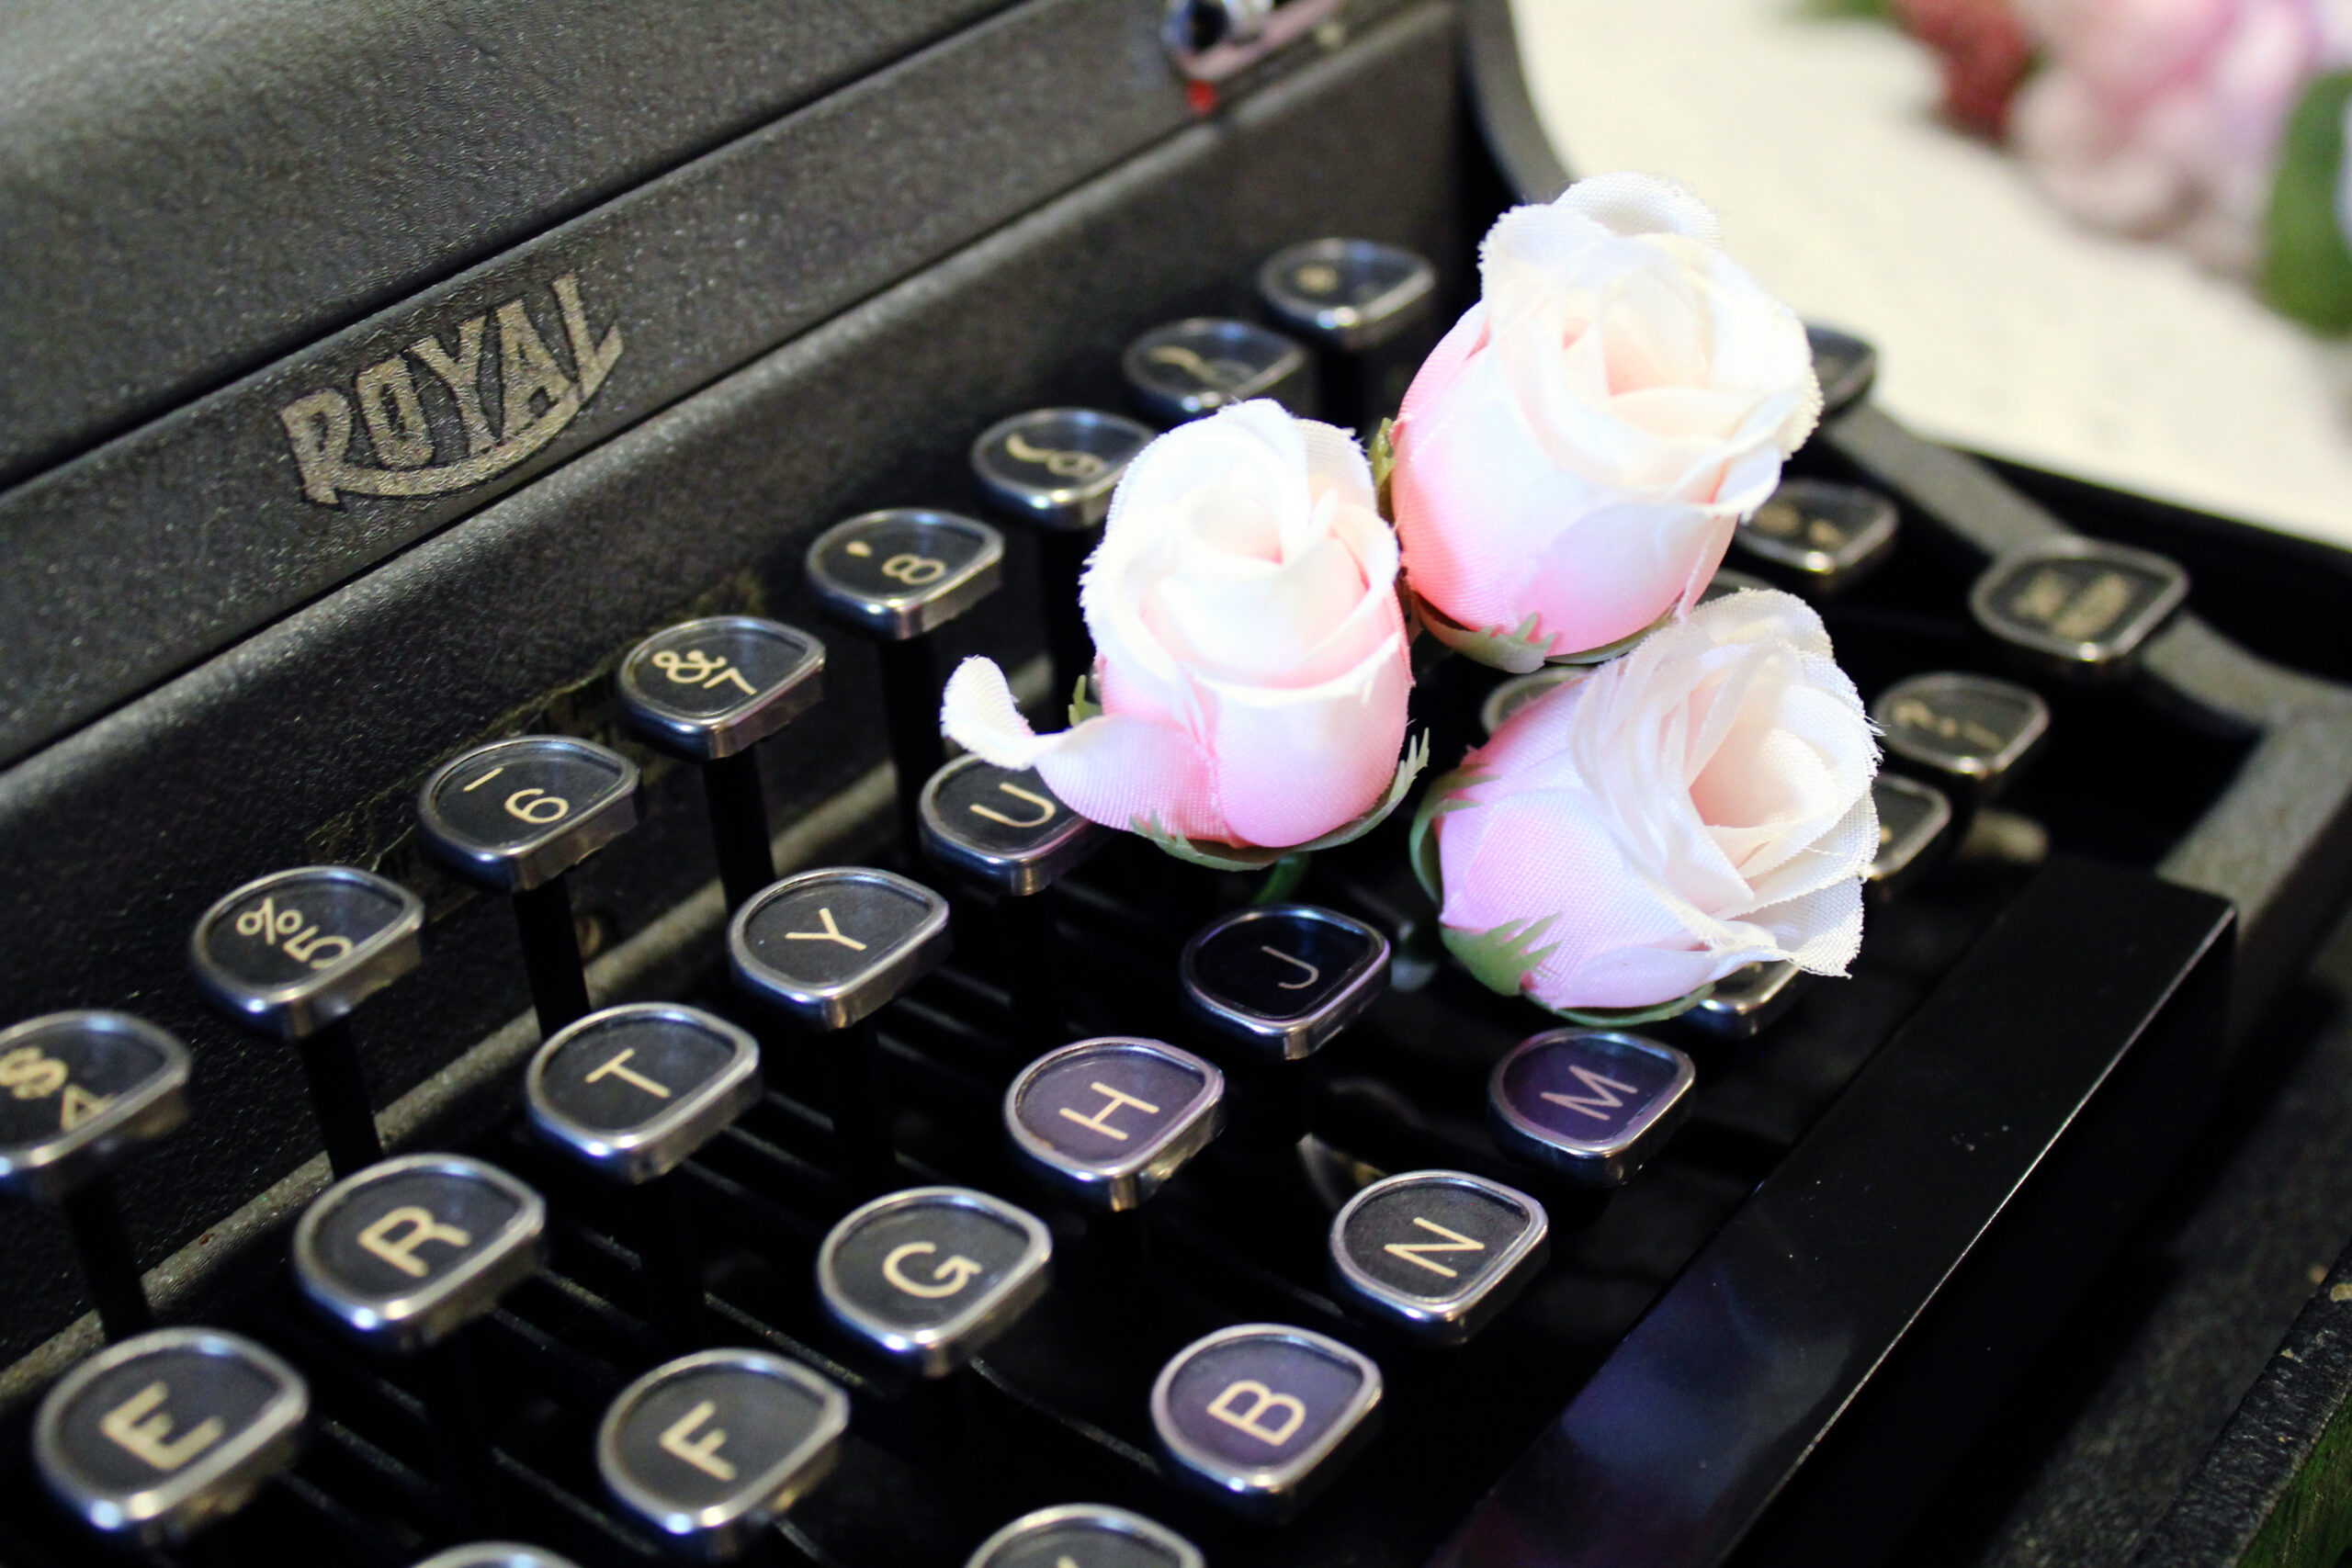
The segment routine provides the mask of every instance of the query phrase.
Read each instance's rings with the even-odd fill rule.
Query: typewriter
[[[1952,1499],[2038,1404],[2037,1369],[2251,1059],[2352,878],[2352,692],[2342,561],[2257,533],[1938,448],[1872,407],[1871,346],[1824,323],[1813,334],[1830,412],[1725,567],[1814,598],[1886,736],[1871,916],[1851,979],[1751,968],[1671,1023],[1591,1034],[1483,989],[1443,957],[1395,822],[1281,880],[1204,871],[1074,818],[1036,779],[944,752],[935,714],[949,661],[986,651],[1057,712],[1090,657],[1069,592],[1122,463],[1156,430],[1251,395],[1369,432],[1476,285],[1474,242],[1498,210],[1566,183],[1530,111],[1500,0],[910,0],[873,7],[198,3],[117,14],[55,3],[0,21],[0,309],[12,367],[0,389],[0,1562],[598,1567],[703,1559],[851,1568],[1955,1562]],[[2279,1362],[2213,1451],[2233,1476],[2164,1477],[2155,1510],[2212,1526],[2165,1561],[2236,1562],[2298,1506],[2346,1381],[2288,1388]],[[1445,766],[1545,682],[1423,658],[1414,716]],[[2317,1319],[2293,1362],[2335,1366]]]

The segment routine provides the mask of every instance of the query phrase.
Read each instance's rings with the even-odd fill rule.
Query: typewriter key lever
[[[763,1091],[757,1043],[739,1027],[698,1010],[675,1004],[639,1004],[603,1010],[567,1028],[541,1046],[524,1075],[528,1120],[538,1136],[607,1180],[631,1188],[633,1233],[654,1326],[672,1344],[689,1345],[700,1338],[704,1301],[701,1260],[693,1240],[692,1217],[675,1168],[758,1100]]]
[[[550,1036],[591,1010],[564,874],[636,825],[639,815],[639,781],[636,765],[617,753],[586,741],[554,736],[526,736],[492,743],[462,754],[435,772],[422,788],[418,810],[421,833],[429,851],[461,877],[486,891],[512,896],[541,1036]]]
[[[933,774],[919,800],[922,841],[929,858],[997,891],[998,935],[1015,1030],[1035,1045],[1064,1040],[1068,1011],[1060,974],[1061,958],[1051,891],[1054,883],[1097,851],[1108,840],[1107,830],[1069,810],[1034,770],[1009,771],[967,754]]]
[[[290,1465],[301,1447],[310,1402],[305,1383],[291,1367],[267,1349],[241,1337],[209,1328],[174,1328],[145,1334],[113,1346],[76,1366],[42,1399],[33,1428],[34,1459],[43,1483],[56,1499],[92,1530],[148,1549],[169,1548],[243,1506],[260,1486]]]
[[[1061,1505],[1024,1515],[990,1536],[969,1558],[964,1568],[1058,1568],[1061,1563],[1082,1564],[1087,1568],[1205,1568],[1205,1560],[1196,1547],[1156,1522],[1124,1509],[1100,1505]]]
[[[917,801],[924,784],[945,760],[940,728],[942,677],[930,635],[995,592],[1001,584],[1003,544],[1001,533],[986,523],[944,512],[896,508],[867,513],[833,525],[810,544],[804,568],[812,591],[830,612],[876,642],[893,764],[896,770],[901,844],[910,859],[919,838]]]
[[[154,1025],[124,1013],[89,1010],[44,1015],[0,1032],[0,1192],[62,1209],[85,1280],[108,1340],[121,1340],[153,1327],[153,1315],[112,1187],[111,1172],[138,1148],[179,1126],[186,1119],[189,1055],[178,1040]]]
[[[331,1168],[337,1179],[354,1174],[384,1156],[368,1090],[346,1017],[361,1001],[417,966],[424,905],[416,894],[370,872],[345,866],[313,866],[281,872],[244,885],[215,903],[198,922],[190,942],[191,963],[200,987],[214,1005],[242,1023],[293,1043],[300,1054]]]
[[[337,1183],[311,1203],[294,1229],[292,1258],[297,1282],[311,1303],[363,1345],[416,1359],[442,1483],[463,1514],[480,1521],[496,1515],[495,1464],[464,1328],[493,1310],[506,1292],[539,1272],[546,1246],[547,1211],[541,1196],[508,1174],[480,1160],[453,1155],[424,1154],[390,1159]]]
[[[1320,404],[1332,421],[1368,437],[1383,419],[1394,415],[1430,345],[1436,272],[1424,257],[1401,247],[1362,239],[1327,238],[1291,246],[1268,258],[1258,273],[1259,294],[1278,322],[1320,347]]]
[[[2089,539],[2067,537],[2030,546],[1993,564],[1972,587],[1969,605],[1984,629],[2041,667],[2089,682],[2103,681],[2129,668],[2136,652],[2186,599],[2188,578],[2179,564],[2152,552]]]
[[[889,872],[853,867],[806,872],[775,883],[737,913],[729,930],[729,965],[737,987],[809,1031],[828,1033],[829,1109],[844,1176],[854,1185],[874,1190],[894,1185],[898,1173],[880,1074],[878,1041],[871,1015],[940,964],[951,950],[946,902],[932,890]]]
[[[1361,1190],[1334,1217],[1328,1235],[1332,1280],[1343,1302],[1429,1343],[1452,1347],[1466,1342],[1513,1300],[1545,1262],[1549,1251],[1547,1214],[1535,1199],[1507,1186],[1461,1172],[1430,1169],[1385,1178]]]
[[[1359,1352],[1325,1336],[1287,1325],[1249,1323],[1211,1334],[1182,1349],[1162,1368],[1150,1395],[1150,1413],[1158,1440],[1178,1475],[1244,1515],[1278,1522],[1299,1510],[1375,1430],[1384,1384],[1378,1366]]]
[[[1125,377],[1140,410],[1164,426],[1174,426],[1251,399],[1271,398],[1299,416],[1313,416],[1317,407],[1313,362],[1303,347],[1290,338],[1247,321],[1218,318],[1191,318],[1153,328],[1130,344],[1121,359]]]
[[[657,750],[698,766],[705,785],[716,852],[728,908],[732,911],[775,878],[769,824],[754,748],[820,700],[825,650],[817,637],[774,621],[729,615],[675,625],[639,643],[622,661],[616,679],[617,698],[633,729]]]
[[[687,1555],[720,1561],[743,1555],[774,1522],[831,1472],[851,1416],[848,1398],[835,1384],[790,1360],[757,1350],[719,1348],[670,1361],[634,1382],[613,1401],[600,1425],[595,1445],[597,1469],[607,1490],[624,1507]]]
[[[1622,1186],[1653,1156],[1688,1111],[1695,1068],[1684,1053],[1633,1034],[1598,1030],[1561,1029],[1540,1033],[1520,1043],[1497,1065],[1487,1083],[1487,1126],[1498,1146],[1515,1158],[1593,1186]]]
[[[993,425],[977,439],[969,454],[973,470],[990,508],[1000,515],[1028,524],[1037,531],[1048,649],[1055,671],[1053,695],[1058,704],[1092,668],[1093,651],[1080,609],[1079,586],[1083,562],[1098,538],[1115,488],[1129,461],[1154,437],[1151,429],[1120,415],[1079,408],[1052,408],[1021,413]]]

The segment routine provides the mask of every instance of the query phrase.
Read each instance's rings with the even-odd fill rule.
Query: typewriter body
[[[948,660],[985,651],[1056,713],[1101,430],[1163,426],[1251,376],[1295,406],[1366,426],[1398,389],[1399,349],[1476,298],[1475,243],[1498,210],[1565,182],[1520,86],[1507,8],[1486,0],[916,0],[876,7],[380,6],[342,0],[260,21],[235,5],[155,6],[132,21],[40,6],[6,23],[1,421],[0,1022],[81,1014],[0,1043],[0,1134],[62,1155],[9,1156],[0,1345],[0,1562],[411,1562],[495,1540],[588,1567],[718,1556],[814,1564],[1681,1564],[1917,1560],[1919,1538],[2238,1073],[2352,880],[2352,573],[2334,556],[1934,447],[1871,405],[1867,344],[1818,335],[1833,412],[1727,565],[1815,596],[1902,775],[1860,963],[1842,983],[1754,974],[1687,1019],[1581,1066],[1587,1130],[1513,1117],[1498,1064],[1556,1022],[1442,963],[1396,822],[1315,861],[1283,902],[1128,839],[1092,842],[1017,781],[912,777]],[[1387,346],[1279,298],[1361,253],[1420,260]],[[1461,659],[1422,660],[1414,718],[1448,767],[1513,694]],[[2238,1561],[2293,1492],[2293,1465],[2201,1514],[2225,1522],[2168,1561]],[[585,1068],[534,1055],[588,1005],[650,1004]],[[596,1090],[673,1100],[636,1142],[598,1134]],[[1158,1142],[1090,1164],[1061,1123],[1115,1137],[1123,1114]],[[239,891],[273,873],[330,865],[382,878]],[[390,885],[362,931],[317,911]],[[1083,427],[1000,423],[1073,408],[1119,416]],[[2342,1391],[2290,1423],[2307,1457]]]

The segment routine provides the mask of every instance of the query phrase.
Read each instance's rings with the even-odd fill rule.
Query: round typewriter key
[[[1023,1070],[1006,1092],[1002,1113],[1015,1152],[1032,1170],[1091,1204],[1116,1212],[1137,1208],[1217,1134],[1224,1122],[1224,1077],[1216,1067],[1190,1053],[1147,1038],[1114,1037],[1080,1042],[1042,1056]]]
[[[1221,1330],[1192,1344],[1163,1366],[1150,1395],[1150,1411],[1157,1436],[1179,1476],[1218,1496],[1233,1508],[1263,1518],[1280,1520],[1302,1506],[1373,1431],[1384,1384],[1378,1366],[1357,1351],[1325,1336],[1281,1325],[1250,1324]]]
[[[595,1438],[597,1468],[609,1493],[631,1513],[695,1556],[718,1560],[736,1556],[831,1472],[849,1420],[849,1400],[833,1383],[792,1361],[752,1349],[719,1349],[674,1359],[640,1377],[612,1402]]]
[[[1329,1244],[1334,1281],[1344,1299],[1419,1337],[1442,1345],[1464,1344],[1514,1299],[1548,1257],[1548,1221],[1541,1203],[1514,1189],[1464,1173],[1433,1169],[1389,1177],[1363,1188],[1344,1205],[1331,1223]]]
[[[832,526],[817,538],[807,552],[806,572],[812,590],[829,611],[876,640],[898,795],[901,843],[910,857],[919,839],[917,800],[922,785],[945,760],[940,725],[942,679],[929,635],[998,589],[1001,579],[1002,537],[993,526],[977,520],[941,512],[900,509],[870,513]]]
[[[1813,977],[1788,961],[1749,963],[1715,982],[1711,994],[1674,1021],[1689,1032],[1716,1041],[1734,1042],[1753,1039],[1792,1007]]]
[[[2152,552],[2082,538],[2056,538],[2018,551],[1995,563],[1973,585],[1969,603],[1976,620],[1993,636],[2036,657],[2041,664],[2081,678],[2099,679],[2124,669],[2142,644],[2161,626],[2184,600],[2189,588],[2187,573],[2177,563]]]
[[[174,1545],[244,1505],[259,1486],[289,1465],[300,1449],[309,1404],[307,1388],[293,1369],[268,1349],[237,1336],[208,1328],[176,1328],[144,1334],[115,1345],[74,1367],[43,1399],[35,1421],[32,1445],[37,1467],[51,1495],[92,1529],[152,1549]]]
[[[1223,917],[1192,938],[1180,962],[1187,1010],[1211,1027],[1283,1059],[1301,1059],[1315,1052],[1366,1010],[1385,987],[1390,953],[1387,939],[1371,926],[1333,911],[1306,905],[1276,905],[1246,908]]]
[[[777,622],[729,615],[673,626],[640,642],[622,661],[616,682],[618,699],[633,728],[660,750],[699,765],[709,809],[717,860],[730,910],[775,878],[769,824],[754,746],[781,729],[820,699],[825,651],[818,638]]]
[[[549,1036],[591,1009],[563,873],[635,826],[639,816],[639,781],[636,764],[606,748],[566,737],[527,736],[492,743],[462,754],[435,772],[422,787],[417,814],[426,849],[462,877],[486,891],[512,895],[541,1034]]]
[[[842,1325],[883,1353],[930,1378],[944,1377],[1013,1325],[1045,1292],[1050,1280],[1051,1238],[1044,1224],[1024,1211],[979,1191],[950,1187],[925,1187],[888,1194],[852,1212],[825,1237],[817,1260],[817,1281],[826,1309]]]
[[[2049,707],[2036,693],[2012,682],[1972,674],[1939,672],[1909,677],[1885,689],[1871,705],[1871,716],[1880,725],[1888,755],[1988,798],[1998,792],[2049,728]]]
[[[1035,410],[1000,422],[981,434],[971,448],[970,462],[988,504],[997,514],[1031,524],[1037,531],[1047,649],[1052,658],[1056,694],[1069,694],[1092,668],[1093,649],[1081,611],[1079,588],[1083,567],[1127,463],[1154,437],[1150,428],[1119,415],[1078,407]]]
[[[502,1541],[481,1541],[454,1547],[414,1563],[412,1568],[575,1568],[569,1560],[538,1547]]]
[[[1848,411],[1868,394],[1876,374],[1876,356],[1873,345],[1860,337],[1823,325],[1807,324],[1806,333],[1824,401],[1821,418],[1824,423]]]
[[[1592,1185],[1623,1185],[1656,1152],[1685,1113],[1695,1075],[1691,1061],[1681,1052],[1635,1035],[1610,1031],[1560,1029],[1538,1034],[1520,1043],[1498,1064],[1488,1081],[1487,1128],[1506,1154]]]
[[[604,1010],[571,1026],[540,1047],[525,1074],[525,1099],[535,1132],[605,1179],[635,1187],[631,1226],[653,1323],[674,1344],[699,1337],[706,1289],[684,1190],[672,1171],[758,1100],[763,1091],[757,1044],[744,1030],[698,1010],[676,1004],[638,1004]]]
[[[870,1187],[888,1186],[897,1175],[879,1072],[879,1046],[869,1016],[942,963],[951,949],[946,902],[929,888],[886,871],[853,867],[813,870],[779,881],[737,912],[729,931],[729,964],[737,987],[808,1029],[833,1032],[828,1043],[831,1112],[845,1173]]]
[[[1883,560],[1898,538],[1899,513],[1891,498],[1858,486],[1803,479],[1788,479],[1757,512],[1739,525],[1734,538],[1744,553],[1779,573],[1801,592],[1813,597],[1828,597],[1849,587]]]
[[[1496,685],[1480,705],[1480,720],[1485,732],[1490,739],[1511,716],[1559,687],[1574,683],[1591,672],[1589,668],[1553,666],[1524,675],[1513,677]]]
[[[1316,410],[1312,360],[1302,346],[1283,335],[1246,321],[1217,318],[1192,318],[1157,327],[1138,337],[1125,349],[1121,364],[1130,389],[1146,415],[1170,426],[1198,418],[1232,404],[1259,398],[1272,398],[1297,415],[1311,416]]]
[[[200,987],[214,1004],[240,1021],[297,1043],[332,1168],[338,1177],[349,1175],[383,1156],[362,1066],[345,1019],[360,1001],[417,966],[424,906],[414,893],[372,873],[344,866],[313,866],[283,872],[244,885],[214,904],[198,921],[191,940],[191,961]]]
[[[1366,434],[1396,411],[1431,344],[1436,272],[1429,261],[1410,250],[1368,240],[1334,237],[1292,245],[1268,258],[1258,273],[1258,291],[1273,317],[1288,330],[1319,346],[1320,404],[1334,421]]]
[[[1040,1043],[1066,1037],[1067,1005],[1060,976],[1061,953],[1050,889],[1053,882],[1097,851],[1109,837],[1107,830],[1068,809],[1035,772],[1001,769],[972,754],[950,761],[926,783],[918,806],[923,846],[930,858],[994,889],[999,895],[994,912],[1005,971],[1003,976],[1018,1032]]]
[[[138,1334],[153,1325],[134,1253],[113,1192],[110,1172],[137,1149],[176,1128],[186,1120],[189,1054],[175,1037],[141,1019],[119,1012],[86,1010],[44,1015],[0,1032],[0,1191],[60,1208],[69,1227],[82,1271],[109,1340]]]
[[[989,1536],[967,1562],[966,1568],[1062,1568],[1068,1564],[1087,1568],[1206,1568],[1204,1557],[1191,1543],[1151,1520],[1129,1511],[1106,1506],[1077,1504],[1047,1507],[1024,1516]]]
[[[1896,773],[1882,773],[1872,782],[1872,795],[1879,824],[1879,846],[1866,875],[1866,891],[1881,898],[1890,896],[1931,858],[1928,853],[1948,829],[1953,818],[1952,805],[1940,790]]]

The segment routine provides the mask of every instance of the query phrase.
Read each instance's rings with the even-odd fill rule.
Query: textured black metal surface
[[[1453,28],[1450,9],[1426,4],[831,322],[0,776],[0,912],[12,934],[0,955],[0,998],[11,1017],[102,998],[153,1014],[196,1044],[198,1121],[125,1177],[144,1253],[152,1262],[288,1170],[314,1148],[293,1054],[245,1040],[205,1013],[182,969],[187,929],[212,899],[259,873],[323,859],[383,864],[432,897],[431,983],[391,987],[356,1024],[379,1103],[413,1085],[524,1006],[509,915],[433,877],[406,847],[413,792],[432,765],[472,742],[529,728],[579,733],[628,748],[602,689],[606,669],[633,641],[685,614],[736,609],[814,625],[798,558],[813,531],[868,506],[910,502],[972,507],[966,447],[991,420],[1027,406],[1118,401],[1117,349],[1152,321],[1188,311],[1244,309],[1254,265],[1280,244],[1327,231],[1353,232],[1454,255]],[[578,874],[577,908],[606,942],[634,931],[711,874],[695,782],[638,750],[649,774],[647,822]],[[844,638],[828,667],[828,694],[765,772],[779,822],[839,791],[884,754],[874,656]],[[13,1213],[0,1223],[17,1271],[0,1314],[0,1350],[20,1352],[80,1310],[62,1243],[45,1226]],[[1012,538],[1007,587],[982,615],[941,633],[948,656],[980,648],[1015,664],[1036,645],[1026,534]]]
[[[1450,1568],[1713,1564],[1730,1554],[1844,1416],[1856,1416],[1869,1442],[1842,1453],[1843,1468],[1811,1468],[1761,1543],[1762,1560],[1870,1562],[1892,1541],[1920,1494],[1999,1392],[2018,1347],[2038,1343],[2028,1260],[2066,1260],[2038,1294],[2043,1328],[2056,1317],[2113,1226],[2151,1189],[2203,1104],[2202,1084],[2222,1057],[2229,910],[2217,900],[2116,868],[2059,862],[2017,898],[1907,1027],[1897,1032],[1806,1141],[1773,1172],[1485,1503],[1439,1561]],[[2061,1139],[2103,1122],[2124,1142],[2098,1139],[2081,1156]],[[2017,1313],[1989,1345],[1980,1335],[2002,1313]],[[2081,1169],[2086,1157],[2114,1162],[2112,1172]],[[2052,1190],[2069,1201],[2054,1214],[2041,1196]]]
[[[0,385],[0,481],[12,479],[427,284],[1004,4],[1008,0],[900,0],[853,6],[824,0],[647,7],[626,0],[277,0],[258,6],[237,0],[28,0],[0,14],[0,343],[11,372]]]

